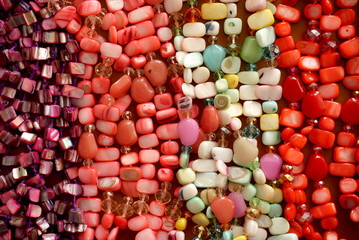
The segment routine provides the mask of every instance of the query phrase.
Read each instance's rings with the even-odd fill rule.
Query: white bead
[[[206,210],[206,214],[207,218],[211,219],[215,218],[215,216],[213,212],[212,211],[210,206],[208,206]]]
[[[206,47],[206,43],[204,39],[202,38],[195,37],[197,38],[189,37],[187,37],[189,38],[184,38],[182,42],[181,43],[181,47],[183,51],[188,52],[202,52],[204,51]]]
[[[226,110],[218,110],[218,115],[220,119],[220,125],[228,125],[231,121],[231,117],[232,119],[230,112],[229,113],[228,109]]]
[[[212,82],[205,82],[207,83],[202,83],[195,86],[195,93],[198,99],[204,99],[214,97],[217,93],[217,91],[214,83]]]
[[[216,183],[218,188],[226,189],[227,187],[227,185],[228,181],[227,176],[221,175],[223,174],[218,174],[217,177],[217,183]]]
[[[255,220],[260,228],[269,228],[272,224],[272,220],[269,216],[265,215],[261,215],[260,217]]]
[[[265,201],[269,201],[273,199],[274,193],[274,188],[267,184],[255,184],[255,186],[257,190],[256,197],[257,197]]]
[[[188,37],[203,37],[206,33],[206,28],[204,24],[200,22],[192,22],[188,23],[185,23],[183,26],[183,36]]]
[[[197,188],[210,188],[217,187],[217,173],[213,172],[207,172],[205,173],[196,173],[196,178],[194,182]]]
[[[191,83],[192,81],[192,72],[191,68],[185,68],[183,74],[183,78],[185,83]]]
[[[181,196],[183,199],[184,200],[188,200],[194,197],[198,194],[198,190],[196,186],[194,184],[190,183],[191,184],[188,184],[182,187],[180,191],[181,195]]]
[[[255,101],[245,101],[243,105],[243,112],[244,116],[251,117],[260,117],[262,114],[262,107],[260,103]]]
[[[211,159],[200,159],[190,162],[190,164],[191,168],[196,172],[216,172],[217,170],[216,161]]]
[[[229,56],[222,60],[221,65],[221,69],[224,73],[229,74],[236,74],[239,72],[241,64],[241,59],[238,57]]]
[[[230,123],[229,126],[232,131],[236,131],[240,130],[241,126],[242,128],[242,123],[240,119],[238,118],[232,118]]]
[[[202,141],[199,146],[198,149],[198,154],[199,158],[204,159],[210,159],[212,156],[212,149],[218,146],[218,143],[215,141]]]
[[[281,76],[281,72],[279,69],[275,68],[271,68],[267,67],[268,68],[262,68],[258,70],[258,74],[261,76],[259,80],[259,83],[262,84],[272,85],[276,85],[279,83]]]
[[[263,48],[272,44],[273,44],[276,38],[275,33],[274,27],[270,26],[261,29],[256,32],[256,39],[259,46]]]
[[[249,12],[255,12],[265,9],[266,4],[266,0],[246,0],[245,5],[245,9]]]
[[[177,51],[175,57],[176,57],[176,61],[181,65],[184,65],[184,61],[185,57],[189,54],[183,51]]]
[[[256,89],[259,87],[256,85],[242,85],[241,87],[240,85],[239,91],[240,99],[243,100],[254,100],[258,99],[257,95],[256,94]]]
[[[195,89],[196,88],[192,85],[188,83],[183,83],[182,86],[182,91],[184,95],[189,96],[194,99],[195,97],[196,99]]]
[[[235,103],[239,101],[239,90],[237,89],[229,89],[224,93],[228,95],[229,95],[231,99],[231,103]]]
[[[270,2],[268,0],[266,3],[266,9],[268,9],[272,12],[273,16],[276,12],[276,6]]]
[[[194,53],[188,53],[185,57],[183,63],[184,67],[187,68],[194,68],[202,65],[203,63],[203,58],[202,54],[197,52],[192,52]]]
[[[263,171],[261,170],[263,169],[257,168],[259,169],[255,169],[253,172],[253,177],[254,181],[258,184],[265,184],[266,180],[266,177]]]
[[[266,101],[262,103],[262,106],[263,112],[268,113],[276,113],[278,110],[278,106],[277,102],[273,101]]]
[[[190,168],[182,168],[178,170],[176,174],[177,179],[179,182],[179,183],[183,185],[188,184],[194,182],[196,176],[194,171]]]
[[[231,148],[219,147],[216,147],[212,148],[211,154],[214,160],[221,160],[226,163],[228,163],[232,161],[233,155],[233,150]]]
[[[220,26],[218,22],[216,21],[209,21],[205,23],[206,33],[204,34],[212,36],[217,36],[219,34]]]
[[[298,236],[294,233],[287,233],[285,234],[274,236],[269,237],[267,240],[298,240]]]
[[[227,18],[224,23],[224,30],[225,34],[230,35],[239,35],[241,33],[242,29],[242,20],[239,18]]]
[[[199,67],[194,70],[192,75],[193,79],[197,84],[206,82],[209,79],[210,75],[210,71],[205,67]]]
[[[229,171],[229,173],[228,180],[232,182],[241,184],[245,185],[251,182],[252,172],[248,169],[243,168],[239,167],[228,167]]]
[[[226,18],[233,18],[237,16],[237,5],[234,3],[230,3],[226,4],[227,6],[227,14]]]
[[[289,223],[285,218],[281,217],[276,217],[272,219],[272,223],[273,223],[271,227],[269,228],[269,232],[273,235],[277,235],[284,234],[288,232],[290,227]]]
[[[246,219],[243,227],[244,229],[245,234],[250,237],[251,236],[255,236],[255,233],[256,235],[258,229],[258,225],[254,220]]]
[[[226,91],[227,91],[228,87],[228,83],[227,80],[222,78],[223,79],[220,79],[215,82],[215,86],[218,93],[222,93]]]
[[[174,46],[177,52],[178,51],[182,51],[181,46],[181,44],[184,38],[183,36],[175,36],[174,39]]]
[[[164,0],[164,6],[167,13],[169,14],[180,11],[182,9],[183,1],[181,0]]]
[[[221,160],[216,160],[216,165],[217,169],[220,174],[220,175],[227,176],[228,176],[229,172],[228,174],[228,168],[226,164]]]
[[[244,230],[242,226],[233,225],[232,224],[231,229],[233,233],[233,238],[237,238],[236,237],[244,235]]]
[[[259,80],[259,75],[257,71],[242,71],[237,74],[239,78],[239,82],[243,84],[249,85],[253,85],[258,84]]]
[[[229,111],[231,117],[238,117],[242,115],[243,113],[243,107],[241,103],[231,103],[228,109],[226,110]]]
[[[264,131],[262,135],[262,143],[267,146],[271,146],[279,144],[281,142],[280,131]]]
[[[266,230],[262,228],[258,228],[257,233],[254,235],[256,236],[248,237],[247,240],[266,240],[267,238],[267,232]],[[267,216],[265,215],[260,215],[263,216]],[[257,220],[256,218],[255,222]]]
[[[265,101],[270,100],[277,101],[281,99],[282,95],[282,86],[278,85],[274,86],[266,85],[261,85],[263,86],[258,86],[255,90],[255,95],[260,99]]]

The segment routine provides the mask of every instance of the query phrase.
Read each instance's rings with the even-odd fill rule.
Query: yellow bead
[[[175,228],[180,231],[184,231],[186,229],[187,225],[187,219],[185,218],[180,218],[176,221],[175,226]]]
[[[258,30],[269,26],[273,24],[274,23],[274,19],[272,11],[268,9],[264,9],[264,10],[259,11],[249,16],[247,20],[249,28],[253,30]]]
[[[274,131],[279,129],[279,119],[278,114],[274,113],[276,114],[263,114],[260,119],[260,127],[262,131]]]
[[[234,240],[247,240],[247,237],[244,235],[240,236],[239,236],[233,239]]]
[[[225,4],[221,3],[204,3],[201,8],[202,18],[205,20],[220,20],[226,18],[227,14],[227,7]]]
[[[228,88],[230,89],[234,89],[237,88],[239,81],[239,76],[235,74],[227,74],[223,76],[227,80],[228,84]]]
[[[192,216],[192,221],[196,224],[202,226],[206,226],[210,224],[208,223],[210,223],[208,218],[207,217],[204,213],[198,213]]]
[[[274,194],[273,199],[269,202],[272,203],[278,203],[282,202],[283,198],[283,194],[281,189],[279,188],[274,188]]]

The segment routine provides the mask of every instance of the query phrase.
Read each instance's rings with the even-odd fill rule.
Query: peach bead
[[[108,13],[106,14],[105,14],[102,20],[102,22],[101,26],[102,30],[107,31],[111,26],[115,26],[116,24],[116,18],[114,14],[112,13]]]
[[[89,65],[85,65],[85,67],[84,74],[79,75],[76,77],[83,79],[91,79],[92,77],[93,70],[93,66]]]
[[[158,146],[159,143],[157,135],[153,133],[149,133],[151,134],[146,134],[139,137],[138,139],[138,143],[141,148],[153,148],[157,146]]]
[[[140,166],[142,173],[142,178],[147,179],[153,179],[155,176],[156,172],[156,168],[154,164],[143,164]]]
[[[124,52],[127,56],[131,57],[137,55],[141,53],[141,47],[138,41],[139,40],[134,40],[130,42],[124,47]],[[120,39],[120,37],[117,38]]]
[[[102,104],[96,104],[98,105],[94,106],[94,113],[95,117],[105,120],[115,122],[119,120],[121,116],[120,111],[119,109],[115,107]]]
[[[136,188],[137,182],[122,181],[122,186],[121,190],[124,195],[132,197],[137,198],[141,195],[140,194],[137,190]]]
[[[153,194],[158,190],[159,186],[158,182],[155,180],[142,179],[137,182],[136,187],[137,191],[143,194]]]
[[[137,153],[135,152],[132,152],[125,154],[121,156],[120,160],[122,165],[125,166],[129,166],[134,165],[139,162],[139,158]]]
[[[153,122],[151,118],[140,118],[136,123],[136,130],[138,134],[145,134],[152,133],[154,129],[153,124]]]
[[[134,25],[136,28],[136,39],[139,39],[150,36],[155,34],[155,29],[153,24],[152,21],[146,20],[148,21],[141,22]]]
[[[112,43],[116,44],[117,42],[117,30],[115,26],[110,26],[109,31],[109,42]]]
[[[106,162],[95,162],[92,167],[95,169],[99,177],[105,177],[118,176],[120,172],[120,163],[117,161],[110,161]]]
[[[128,18],[125,12],[121,10],[118,11],[114,13],[114,14],[116,22],[116,24],[115,25],[117,30],[121,29],[122,28],[127,25],[128,25]]]
[[[142,149],[144,150],[140,150],[139,155],[139,161],[144,164],[151,163],[157,163],[159,161],[160,155],[158,151],[159,150],[153,149]]]
[[[100,94],[107,93],[109,91],[110,87],[110,79],[108,78],[103,78],[97,77],[92,79],[92,87],[93,93]]]
[[[169,182],[173,181],[174,175],[174,173],[172,169],[168,168],[160,168],[157,172],[157,177],[159,181],[164,182]]]
[[[120,152],[118,148],[112,147],[108,147],[106,148],[99,148],[96,155],[94,159],[97,161],[114,161],[118,160],[120,156]]]
[[[157,30],[157,35],[160,41],[162,42],[166,42],[171,40],[173,35],[172,34],[172,30],[170,28],[166,27],[162,27]]]
[[[128,75],[124,75],[121,77],[115,82],[111,85],[110,90],[110,94],[115,98],[121,97],[125,95],[129,90],[131,87],[132,80],[130,76]]]
[[[95,105],[95,101],[94,96],[93,94],[84,94],[84,96],[80,99],[72,99],[72,101],[73,105],[82,108],[87,107],[91,107]]]
[[[83,125],[91,124],[95,122],[95,118],[93,110],[94,109],[90,107],[86,107],[79,110],[78,118],[80,123]]]
[[[92,85],[91,81],[85,80],[81,81],[77,84],[77,87],[83,90],[85,94],[91,93],[92,91]]]
[[[139,23],[140,22],[151,19],[153,18],[154,14],[153,8],[150,6],[143,6],[145,7],[138,8],[128,13],[128,19],[131,24]]]
[[[85,224],[89,227],[94,227],[98,226],[100,221],[99,218],[99,214],[97,213],[88,212],[84,212],[83,219],[84,217],[84,224]]]
[[[104,93],[100,98],[99,100],[99,104],[102,104],[110,106],[114,104],[115,103],[115,99],[109,94],[108,93]]]
[[[132,97],[131,99],[130,95],[125,95],[125,96],[118,98],[113,105],[113,106],[118,108],[120,110],[120,114],[121,116],[123,112],[126,111],[126,110],[131,103],[132,101]]]
[[[122,9],[124,6],[124,0],[106,0],[106,4],[109,11],[111,12],[115,12]]]
[[[81,51],[79,54],[78,58],[79,62],[89,65],[93,65],[97,64],[98,59],[98,55],[97,53],[93,53],[89,52]]]
[[[159,12],[161,13],[156,13],[152,19],[153,24],[155,28],[158,28],[168,26],[169,21],[168,14],[165,12]]]
[[[120,58],[116,59],[113,66],[114,70],[118,72],[121,72],[126,68],[130,66],[130,58],[125,54],[121,54]]]
[[[124,3],[124,10],[129,11],[131,11],[144,5],[145,3],[145,1],[143,0],[135,0],[131,1],[129,0],[125,0]]]
[[[88,52],[99,52],[100,48],[100,44],[99,42],[95,40],[90,38],[85,37],[81,39],[80,44],[81,49]]]
[[[99,119],[96,122],[96,129],[101,132],[108,135],[116,135],[117,131],[117,124],[113,122]]]
[[[137,143],[138,138],[137,134],[135,130],[135,125],[133,121],[129,120],[122,120],[118,125],[118,135],[117,133],[115,137],[118,144],[125,146],[131,146]]]
[[[140,47],[142,55],[150,52],[154,52],[160,49],[161,45],[159,38],[156,36],[151,36],[138,40],[138,43]]]

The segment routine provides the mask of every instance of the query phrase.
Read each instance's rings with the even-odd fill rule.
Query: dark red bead
[[[284,98],[291,102],[297,102],[303,99],[304,95],[305,97],[306,90],[303,83],[302,82],[298,75],[288,75],[285,79],[282,86],[283,90],[283,94]]]
[[[344,122],[349,125],[354,125],[359,124],[359,113],[358,115],[359,109],[359,100],[356,98],[350,98],[343,104],[341,112],[341,117]]]
[[[328,173],[328,164],[324,156],[320,154],[310,154],[307,160],[306,170],[305,168],[305,173],[309,179],[317,181],[323,180],[327,175]]]

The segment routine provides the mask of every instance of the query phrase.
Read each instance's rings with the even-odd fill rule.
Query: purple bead
[[[277,154],[273,153],[269,153],[264,155],[263,155],[260,160],[260,167],[264,173],[266,177],[267,180],[274,180],[279,178],[279,176],[281,169],[283,161],[281,157]]]
[[[15,41],[19,39],[20,39],[21,35],[21,33],[19,29],[18,28],[14,28],[13,31],[12,29],[8,36],[10,40]]]
[[[79,184],[65,184],[63,187],[63,192],[74,196],[79,196],[83,194],[83,189],[81,185]]]
[[[32,80],[28,78],[23,78],[20,84],[18,85],[20,85],[19,89],[28,93],[32,94],[34,92],[36,84],[36,81]]]
[[[38,152],[42,152],[44,148],[44,140],[40,137],[38,137],[35,142],[32,146],[32,149]]]
[[[42,28],[46,31],[51,30],[53,30],[57,28],[57,25],[54,19],[55,18],[48,18],[50,19],[45,19],[43,20],[41,26],[42,24]]]
[[[0,115],[1,119],[5,122],[9,121],[15,118],[17,115],[15,111],[14,107],[10,106],[11,107],[8,107],[0,111]]]
[[[70,85],[65,85],[62,90],[62,96],[63,96],[79,99],[83,97],[84,93],[85,92],[81,89]]]
[[[66,120],[70,122],[75,122],[77,120],[78,116],[78,108],[76,107],[65,107],[63,108],[62,109],[62,114],[65,120]]]

